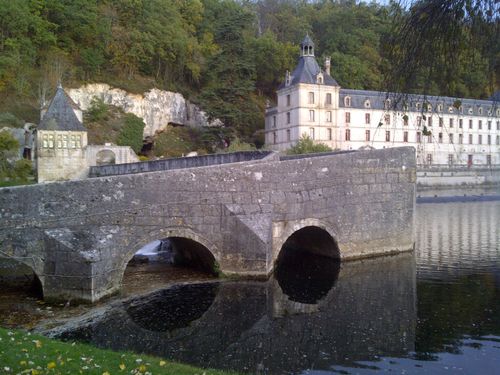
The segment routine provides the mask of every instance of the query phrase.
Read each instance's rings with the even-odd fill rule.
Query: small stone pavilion
[[[39,183],[52,181],[71,180],[87,178],[90,166],[110,164],[118,164],[129,163],[139,161],[133,150],[129,146],[101,145],[88,145],[87,131],[82,122],[83,118],[81,110],[65,92],[60,84],[55,95],[49,105],[41,111],[41,121],[37,129],[36,142],[36,156],[37,178]]]

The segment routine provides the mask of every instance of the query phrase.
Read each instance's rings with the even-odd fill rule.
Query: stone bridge
[[[0,257],[18,261],[31,267],[41,281],[45,299],[78,299],[94,302],[119,290],[126,266],[136,252],[150,241],[168,238],[185,260],[208,264],[226,274],[266,276],[271,273],[283,248],[305,248],[312,252],[344,260],[412,250],[414,242],[413,218],[415,207],[415,150],[410,147],[292,157],[281,157],[273,152],[257,160],[93,178],[77,181],[60,182],[0,189]]]

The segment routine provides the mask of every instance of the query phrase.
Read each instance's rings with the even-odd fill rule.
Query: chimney
[[[325,72],[329,75],[330,75],[331,59],[330,57],[326,57],[325,60]]]

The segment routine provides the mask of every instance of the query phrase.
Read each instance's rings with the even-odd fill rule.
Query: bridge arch
[[[102,149],[96,153],[96,165],[99,166],[108,165],[112,165],[116,164],[116,156],[115,152],[109,149]]]
[[[33,259],[24,257],[20,258],[12,256],[6,257],[2,256],[0,257],[1,263],[1,270],[0,281],[2,281],[2,287],[18,289],[21,288],[25,290],[29,289],[29,293],[39,298],[43,299],[44,295],[44,279],[41,272],[37,271],[35,266],[29,260]]]
[[[216,246],[205,238],[191,229],[186,227],[174,227],[157,230],[154,230],[146,233],[140,238],[129,246],[122,258],[122,262],[120,268],[120,285],[123,281],[123,277],[127,266],[137,252],[146,245],[156,240],[169,239],[173,241],[175,246],[182,247],[187,245],[193,247],[193,252],[181,254],[186,262],[193,259],[191,257],[198,257],[197,261],[205,262],[206,267],[212,267],[214,273],[218,269],[219,257],[219,252]]]
[[[286,223],[281,229],[279,237],[275,238],[273,242],[273,261],[275,265],[286,248],[295,247],[299,247],[308,248],[311,253],[339,260],[341,259],[341,252],[337,240],[338,236],[336,231],[327,223],[318,219],[308,218],[299,221]]]

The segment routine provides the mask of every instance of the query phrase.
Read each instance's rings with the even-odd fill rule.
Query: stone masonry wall
[[[271,272],[283,244],[292,233],[305,226],[314,225],[324,229],[333,236],[339,247],[342,260],[393,252],[412,250],[414,241],[413,218],[415,202],[415,150],[407,147],[282,161],[276,160],[238,163],[73,181],[0,189],[0,256],[14,257],[33,268],[42,281],[45,297],[64,298],[77,298],[94,301],[118,290],[126,265],[136,251],[151,241],[172,236],[185,237],[197,241],[209,249],[225,273],[265,275]]]

